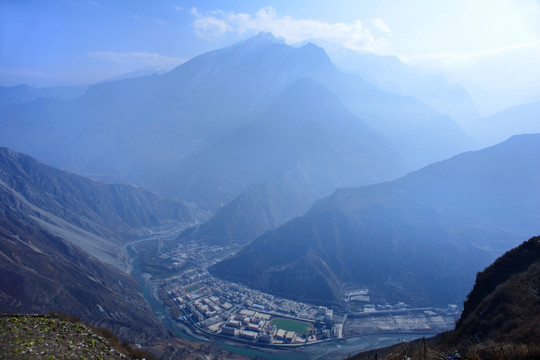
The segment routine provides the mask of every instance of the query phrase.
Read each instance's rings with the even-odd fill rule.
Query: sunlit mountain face
[[[502,289],[516,288],[533,275],[499,264],[519,252],[534,265],[534,239],[480,272],[498,257],[538,233],[540,221],[539,127],[540,75],[538,65],[540,5],[534,2],[466,3],[460,0],[449,4],[383,4],[379,2],[311,4],[214,3],[104,3],[97,1],[66,3],[4,2],[0,3],[0,273],[0,303],[3,310],[24,314],[60,311],[107,328],[131,344],[164,359],[254,357],[344,358],[368,347],[380,347],[452,329],[465,309],[452,342],[489,333],[480,307],[514,309],[516,298],[484,286],[494,270]],[[525,345],[534,343],[534,332],[501,318],[511,331],[497,331],[497,341]],[[520,302],[523,313],[534,308]]]

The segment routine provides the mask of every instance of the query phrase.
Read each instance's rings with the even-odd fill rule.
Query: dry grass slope
[[[114,360],[119,359],[156,359],[150,354],[130,347],[126,342],[120,343],[117,337],[108,329],[97,329],[73,317],[63,314],[51,313],[46,315],[0,314],[0,358],[5,359],[89,359]]]

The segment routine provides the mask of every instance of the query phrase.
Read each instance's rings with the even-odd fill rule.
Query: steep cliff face
[[[100,262],[69,242],[42,229],[36,222],[22,214],[15,215],[0,216],[0,305],[3,311],[22,313],[45,313],[51,311],[59,311],[82,317],[91,324],[109,328],[121,337],[133,343],[146,343],[151,340],[164,339],[170,336],[151,312],[141,294],[138,285],[132,277],[116,268]]]

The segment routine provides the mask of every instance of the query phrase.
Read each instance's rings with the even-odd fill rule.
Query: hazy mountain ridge
[[[274,229],[295,217],[304,214],[321,195],[314,187],[304,170],[297,168],[287,172],[278,178],[274,178],[264,182],[252,184],[238,196],[218,210],[212,218],[198,227],[195,232],[189,233],[190,238],[203,239],[214,243],[235,242],[248,242],[268,230]],[[187,233],[180,236],[181,239],[189,235]]]
[[[323,49],[310,43],[298,48],[290,47],[269,34],[262,33],[254,37],[225,48],[199,55],[165,74],[105,82],[91,86],[84,95],[72,101],[40,100],[0,110],[0,143],[31,154],[50,164],[107,181],[121,181],[140,185],[161,194],[193,202],[212,211],[220,211],[217,218],[195,235],[222,241],[236,240],[247,241],[305,212],[314,201],[342,186],[358,186],[394,178],[433,161],[445,158],[471,147],[471,141],[451,120],[413,98],[385,92],[360,77],[340,72],[332,63]],[[326,89],[323,94],[311,91],[306,78],[310,78]],[[297,116],[319,117],[318,121],[301,125]],[[360,129],[358,120],[344,121],[350,111],[367,125]],[[276,194],[278,189],[298,200],[281,202],[286,195]],[[334,117],[342,120],[340,129],[332,129]],[[291,90],[298,81],[305,83],[303,89]],[[265,130],[273,135],[273,145],[266,138]],[[227,207],[221,207],[238,196],[239,200]],[[249,204],[249,209],[239,208],[240,203]],[[262,151],[264,144],[275,148]],[[290,94],[296,101],[285,101]],[[292,139],[288,132],[294,132],[297,139]],[[354,135],[364,140],[355,143]],[[279,118],[293,120],[289,124]],[[373,139],[385,139],[375,144]],[[332,139],[325,132],[335,134]]]
[[[343,102],[353,113],[363,119],[370,126],[386,137],[393,145],[403,158],[407,167],[412,169],[416,169],[434,162],[442,160],[459,153],[471,149],[474,145],[472,139],[449,117],[438,112],[411,96],[402,96],[380,90],[374,85],[354,75],[345,76],[341,75],[331,80],[328,86]]]
[[[96,231],[95,227],[84,225],[84,221],[95,220],[99,217],[99,221],[108,224],[109,230],[120,232],[139,227],[150,226],[157,226],[164,222],[174,220],[181,220],[187,223],[193,221],[193,217],[188,208],[182,203],[160,198],[155,195],[130,185],[122,184],[109,184],[99,183],[75,174],[70,174],[42,164],[30,157],[5,148],[0,148],[0,177],[4,185],[19,193],[31,203],[54,214],[75,222],[87,230]]]
[[[291,130],[279,118],[295,118],[291,115],[311,117],[318,112],[327,115],[326,131],[333,131],[334,117],[341,118],[346,110],[336,106],[323,108],[328,102],[307,88],[294,94],[291,88],[299,89],[296,82],[286,89],[257,117],[184,162],[185,171],[179,171],[177,177],[188,192],[199,194],[210,198],[231,200],[238,194],[238,200],[220,209],[215,219],[201,227],[201,231],[191,235],[224,240],[249,240],[295,216],[302,215],[311,202],[340,187],[361,185],[380,182],[392,178],[435,160],[439,160],[464,150],[472,144],[465,134],[447,117],[440,114],[414,99],[384,92],[359,77],[341,73],[331,64],[323,50],[312,44],[308,44],[297,50],[307,49],[319,65],[319,71],[313,72],[309,77],[337,95],[338,99],[355,112],[369,128],[359,132],[351,122],[348,137],[342,141],[350,146],[346,150],[334,141],[332,147],[324,150],[318,149],[315,144],[324,149],[329,140],[321,137],[318,144],[313,137],[316,130],[307,129],[296,137],[299,143],[311,141],[311,153],[306,152],[304,157],[288,177],[300,179],[300,184],[284,190],[279,175],[283,170],[276,166],[269,171],[260,171],[265,159],[254,156],[267,139],[254,133],[254,128],[262,126],[260,120],[273,115],[275,124],[267,133],[286,138]],[[270,198],[271,190],[278,188],[302,202],[288,209],[280,210],[267,204],[277,204],[277,197]],[[356,149],[351,141],[354,134],[365,139],[368,131],[372,136],[385,138],[385,145],[366,147],[362,140],[355,141],[360,145]],[[361,151],[365,151],[364,160],[370,156],[376,156],[366,169],[358,170],[367,163],[356,163],[357,169],[352,169],[353,160]],[[245,43],[253,42],[258,49],[268,47],[268,39],[259,36]],[[293,149],[291,154],[283,150],[283,155],[289,158],[287,166],[295,166],[292,160],[297,149]],[[239,176],[239,169],[250,169],[253,177]],[[283,44],[271,44],[289,53],[293,49]],[[399,157],[384,155],[390,145]],[[239,207],[240,203],[249,205],[249,212]],[[297,101],[282,101],[289,96]],[[250,164],[245,163],[246,158],[254,159]],[[235,46],[222,50],[232,52]],[[242,149],[231,153],[231,147]],[[336,158],[336,151],[340,152],[341,159]],[[332,116],[331,111],[336,111],[339,116]],[[349,167],[348,172],[344,172],[344,165]],[[394,172],[388,171],[394,165]],[[307,79],[297,80],[306,83]]]
[[[52,87],[36,88],[26,85],[18,85],[14,86],[0,86],[0,109],[12,104],[20,104],[29,102],[39,98],[65,100],[72,100],[82,95],[86,90],[88,86],[60,86]]]
[[[210,270],[217,276],[247,284],[256,288],[297,298],[309,298],[335,302],[341,287],[353,284],[368,287],[390,299],[402,298],[419,304],[459,302],[471,286],[475,272],[492,261],[495,255],[514,244],[516,239],[535,232],[540,216],[540,193],[537,186],[540,176],[538,168],[530,165],[536,163],[540,148],[540,135],[515,136],[506,142],[484,150],[462,154],[427,167],[395,181],[356,189],[343,189],[316,203],[305,216],[295,219],[255,240],[233,258],[217,264]],[[318,274],[323,271],[328,275],[333,274],[338,281],[325,283],[333,290],[320,294],[316,292]],[[290,278],[303,279],[291,287],[285,284],[296,283]]]
[[[329,51],[336,65],[346,70],[354,72],[383,89],[397,94],[413,96],[432,107],[441,113],[449,116],[454,120],[465,130],[469,130],[478,117],[474,102],[464,88],[456,84],[450,84],[442,74],[434,74],[419,70],[403,63],[396,56],[381,56],[370,53],[364,53],[343,49]]]
[[[108,179],[127,181],[144,185],[164,193],[183,194],[183,187],[175,184],[176,173],[171,171],[179,166],[183,159],[201,149],[243,122],[249,113],[255,113],[296,78],[305,76],[303,50],[291,48],[265,36],[260,36],[224,49],[200,55],[162,76],[156,75],[102,83],[90,87],[84,96],[70,102],[56,104],[46,101],[11,108],[3,112],[1,124],[4,130],[3,145],[30,153],[51,164],[80,172],[100,174]]]
[[[176,180],[194,171],[190,157],[194,157],[220,139],[256,118],[284,89],[301,78],[310,77],[326,86],[340,98],[354,113],[391,140],[399,151],[405,151],[407,166],[413,168],[454,154],[467,148],[466,136],[455,126],[447,126],[450,120],[414,99],[386,93],[358,77],[340,73],[331,62],[323,49],[311,44],[298,48],[291,47],[266,34],[259,35],[226,48],[209,52],[196,57],[161,76],[156,75],[102,83],[90,87],[84,95],[75,100],[65,102],[41,101],[9,107],[0,112],[0,142],[5,146],[29,153],[50,164],[73,171],[94,175],[104,179],[136,183],[157,192],[197,202],[203,194],[190,192],[191,186],[190,178],[182,182]],[[225,192],[214,204],[231,200],[230,194]],[[425,136],[421,135],[421,128],[426,130]],[[250,184],[242,184],[243,189]]]
[[[540,118],[540,101],[537,102],[515,106],[479,120],[472,129],[471,133],[480,144],[487,145],[491,145],[505,140],[511,136],[518,134],[536,133],[540,132],[540,121],[537,120]]]

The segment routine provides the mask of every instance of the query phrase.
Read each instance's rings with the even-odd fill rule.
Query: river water
[[[341,340],[329,343],[318,344],[301,347],[294,350],[281,350],[276,352],[264,351],[257,349],[248,349],[232,345],[224,344],[217,344],[229,351],[242,354],[252,358],[259,358],[271,360],[297,360],[295,359],[306,360],[317,359],[322,360],[345,359],[360,352],[397,344],[398,342],[409,341],[420,338],[423,336],[430,337],[436,334],[392,334],[375,334]]]

